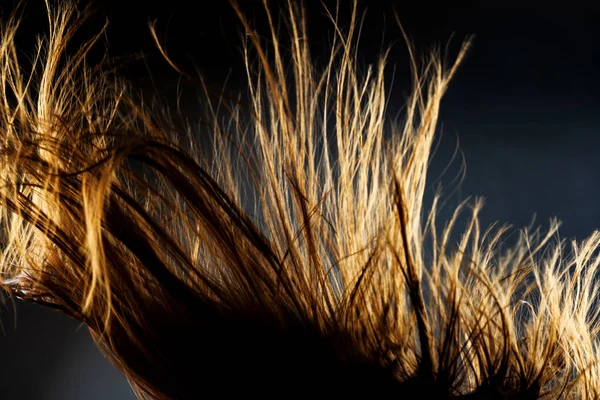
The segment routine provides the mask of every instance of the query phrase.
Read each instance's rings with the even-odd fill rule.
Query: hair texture
[[[271,37],[260,38],[235,2],[231,2],[244,28],[248,101],[213,100],[206,86],[202,124],[195,128],[178,126],[164,109],[148,107],[106,63],[90,65],[88,54],[104,31],[71,52],[70,41],[89,13],[66,1],[48,8],[49,33],[39,41],[29,69],[19,59],[15,38],[20,18],[4,20],[0,40],[0,132],[1,286],[11,295],[56,309],[86,324],[98,345],[144,399],[188,399],[239,394],[269,397],[298,395],[445,398],[499,399],[560,398],[595,399],[600,396],[597,289],[599,232],[567,249],[562,241],[550,243],[559,223],[552,222],[549,231],[522,229],[515,245],[501,247],[509,226],[479,227],[480,200],[464,200],[441,229],[436,213],[440,192],[426,211],[423,204],[427,170],[442,97],[469,44],[465,43],[454,64],[444,65],[439,49],[420,59],[407,39],[414,82],[401,122],[385,117],[388,92],[384,80],[386,51],[372,67],[360,69],[356,42],[360,25],[355,3],[345,31],[331,13],[334,30],[328,59],[319,67],[310,58],[304,6],[291,0],[281,9],[288,40],[278,33],[278,21],[265,1]],[[465,231],[455,232],[457,218],[468,215]]]

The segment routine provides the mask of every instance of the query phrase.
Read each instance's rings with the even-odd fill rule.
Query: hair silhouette
[[[405,398],[599,398],[597,281],[599,233],[566,251],[563,243],[549,244],[559,224],[553,222],[548,232],[523,230],[516,245],[500,249],[500,243],[508,227],[481,228],[477,218],[482,202],[465,200],[441,229],[436,215],[439,193],[428,210],[423,205],[427,169],[442,97],[467,48],[468,40],[453,65],[445,66],[437,49],[421,59],[408,41],[414,82],[402,123],[386,117],[387,91],[384,76],[387,52],[373,66],[360,72],[356,44],[359,26],[356,3],[345,31],[331,13],[334,30],[328,59],[319,67],[312,61],[306,36],[306,17],[302,3],[288,1],[281,16],[290,39],[278,35],[277,21],[266,2],[264,8],[271,30],[267,41],[257,35],[235,1],[231,3],[244,26],[248,104],[223,98],[217,103],[204,96],[205,122],[199,129],[182,129],[164,112],[147,106],[113,70],[89,64],[86,56],[102,35],[102,31],[71,53],[68,44],[89,13],[66,1],[55,7],[47,4],[50,30],[40,41],[29,71],[19,61],[15,38],[20,18],[4,20],[0,41],[0,132],[1,286],[10,294],[60,311],[86,324],[99,347],[128,379],[141,399],[184,399],[241,394],[269,397],[295,395],[317,396],[390,395]],[[470,220],[456,244],[452,238],[458,216],[466,213]]]

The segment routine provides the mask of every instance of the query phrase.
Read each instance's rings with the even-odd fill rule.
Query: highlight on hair
[[[423,205],[427,169],[442,97],[468,46],[466,42],[455,63],[446,68],[437,49],[420,61],[409,42],[414,83],[402,123],[386,117],[387,90],[384,77],[387,52],[369,69],[360,70],[356,42],[359,27],[356,3],[346,31],[330,13],[335,32],[328,61],[320,68],[312,61],[307,40],[306,17],[302,3],[287,1],[282,16],[290,40],[278,35],[274,13],[264,1],[272,36],[267,39],[259,37],[234,0],[232,5],[244,27],[248,104],[223,98],[215,104],[208,92],[202,104],[207,114],[200,127],[185,129],[145,104],[114,71],[88,64],[86,56],[102,32],[70,54],[67,45],[89,12],[67,2],[48,7],[49,33],[39,41],[30,72],[23,68],[15,42],[19,18],[3,20],[0,42],[0,129],[1,287],[11,295],[56,309],[86,324],[100,348],[129,380],[140,399],[193,399],[214,393],[260,395],[389,395],[429,398],[563,398],[594,399],[600,396],[597,289],[599,232],[578,244],[550,243],[559,225],[553,221],[548,232],[522,230],[518,242],[507,249],[500,246],[509,227],[481,228],[477,217],[483,202],[465,200],[441,229],[436,213],[440,193],[428,210]],[[467,212],[470,221],[455,243],[457,218]]]

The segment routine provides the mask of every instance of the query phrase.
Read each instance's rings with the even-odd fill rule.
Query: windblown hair
[[[141,399],[194,399],[214,393],[271,396],[383,396],[480,399],[555,398],[597,399],[600,395],[597,288],[600,236],[597,232],[567,252],[563,243],[550,244],[559,224],[553,221],[548,232],[521,230],[519,242],[508,248],[499,247],[509,227],[480,228],[478,217],[482,201],[463,201],[442,229],[436,215],[440,192],[426,211],[423,206],[427,169],[442,97],[468,45],[468,40],[453,65],[445,66],[437,49],[420,62],[409,42],[414,82],[402,122],[386,118],[387,94],[384,76],[387,53],[361,74],[356,46],[358,27],[356,3],[346,32],[331,14],[334,31],[329,57],[320,68],[310,58],[304,9],[300,3],[289,1],[282,14],[290,39],[279,36],[273,12],[264,4],[272,35],[267,42],[257,35],[235,2],[231,3],[246,32],[247,102],[222,99],[216,105],[207,90],[204,100],[205,117],[199,129],[179,126],[164,112],[148,107],[114,71],[88,64],[88,54],[102,32],[68,55],[68,44],[88,13],[69,3],[48,7],[50,33],[40,41],[29,71],[20,63],[15,40],[19,18],[4,20],[0,45],[0,131],[1,285],[9,294],[59,310],[87,325],[100,348],[128,379]],[[454,243],[456,220],[466,212],[469,217],[465,230]]]

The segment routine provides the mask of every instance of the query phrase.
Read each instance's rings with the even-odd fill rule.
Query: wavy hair
[[[548,232],[522,229],[518,242],[506,249],[500,246],[508,226],[481,228],[478,219],[481,201],[464,200],[441,229],[436,213],[440,193],[426,210],[423,204],[427,170],[442,97],[468,46],[466,41],[455,62],[447,66],[437,48],[421,58],[407,39],[414,82],[401,121],[387,117],[386,51],[372,67],[359,69],[357,6],[355,2],[345,31],[333,13],[329,14],[335,31],[327,60],[319,66],[311,60],[303,4],[289,0],[281,16],[290,38],[278,34],[277,21],[266,0],[264,10],[272,34],[267,41],[257,35],[235,1],[231,3],[244,28],[247,89],[244,102],[223,97],[216,103],[205,85],[203,124],[198,127],[181,127],[165,111],[147,106],[113,69],[88,63],[88,53],[101,37],[103,30],[73,52],[68,44],[89,13],[66,1],[55,7],[48,4],[49,33],[40,40],[29,70],[20,61],[15,40],[20,18],[5,19],[0,36],[0,286],[11,295],[56,309],[86,324],[97,344],[144,399],[194,399],[219,395],[302,396],[392,395],[401,397],[494,399],[557,398],[597,399],[600,395],[597,289],[599,232],[565,250],[564,242],[550,243],[559,225],[553,221]],[[457,217],[468,214],[466,227],[455,243]]]

